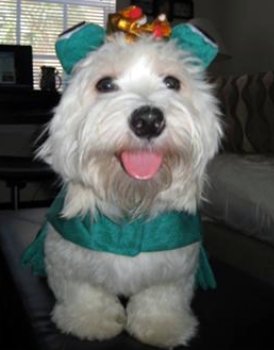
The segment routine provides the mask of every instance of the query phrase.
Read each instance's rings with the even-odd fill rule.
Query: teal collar
[[[141,253],[155,252],[171,250],[181,248],[201,240],[201,233],[200,220],[198,215],[191,215],[187,213],[171,211],[150,219],[141,218],[127,222],[123,221],[118,223],[99,213],[93,222],[89,214],[84,217],[77,216],[70,219],[63,218],[61,215],[64,204],[64,192],[62,191],[55,199],[47,214],[47,220],[39,232],[36,238],[26,251],[23,257],[23,262],[32,265],[36,273],[41,274],[45,274],[44,263],[44,243],[48,230],[48,223],[50,223],[59,234],[65,239],[87,249],[132,257],[136,256]]]
[[[200,221],[198,215],[190,215],[186,213],[177,212],[173,211],[162,214],[154,218],[150,219],[143,218],[130,221],[126,221],[116,222],[99,213],[94,221],[91,220],[90,215],[87,215],[83,218],[77,216],[68,220],[61,217],[60,214],[62,211],[64,203],[64,197],[61,193],[56,199],[52,205],[47,215],[48,222],[66,239],[82,247],[98,251],[106,252],[133,257],[142,252],[152,252],[176,249],[200,241]]]

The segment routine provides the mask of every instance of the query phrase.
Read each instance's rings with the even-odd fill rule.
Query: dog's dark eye
[[[180,90],[180,85],[181,85],[179,80],[176,78],[172,76],[169,76],[165,77],[163,81],[164,81],[164,83],[168,89],[176,90],[176,91]]]
[[[104,93],[116,91],[118,90],[118,87],[114,82],[112,77],[104,77],[97,82],[96,87],[97,91]]]

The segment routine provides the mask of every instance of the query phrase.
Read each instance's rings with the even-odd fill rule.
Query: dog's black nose
[[[141,138],[150,138],[159,136],[165,128],[165,120],[163,112],[159,109],[154,107],[148,106],[143,106],[133,111],[130,120],[130,127],[135,134],[137,136]]]

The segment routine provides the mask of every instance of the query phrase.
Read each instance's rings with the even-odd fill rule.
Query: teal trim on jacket
[[[23,263],[31,265],[35,274],[45,275],[44,254],[44,243],[48,230],[49,222],[60,235],[64,238],[69,241],[87,249],[104,252],[133,257],[141,253],[146,253],[164,251],[178,249],[196,242],[201,241],[201,228],[199,216],[186,213],[173,211],[162,214],[152,219],[144,218],[140,218],[130,221],[115,222],[100,213],[93,222],[88,214],[84,217],[77,216],[70,219],[63,218],[61,215],[64,203],[64,193],[62,190],[51,206],[46,216],[47,220],[42,227],[35,239],[25,252],[23,256]],[[198,276],[199,284],[204,288],[211,287],[215,287],[215,281],[211,270],[203,247],[201,247],[200,262],[198,272]]]

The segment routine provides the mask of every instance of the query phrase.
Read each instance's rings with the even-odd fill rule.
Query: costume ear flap
[[[70,74],[73,68],[77,62],[86,57],[88,53],[95,50],[101,46],[104,42],[105,38],[105,30],[100,26],[95,24],[82,22],[70,29],[60,35],[55,45],[56,52],[59,59],[66,73]]]
[[[218,52],[218,46],[203,33],[196,27],[190,24],[179,24],[172,29],[171,39],[176,40],[177,45],[182,49],[190,52],[194,55],[200,59],[205,68],[209,66],[209,64],[213,61],[216,56]]]

